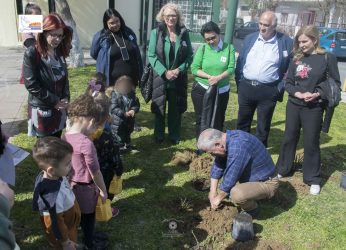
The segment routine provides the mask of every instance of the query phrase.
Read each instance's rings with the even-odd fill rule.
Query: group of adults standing
[[[196,116],[196,139],[200,136],[206,94],[209,88],[216,87],[217,108],[212,112],[214,121],[212,127],[222,131],[230,90],[230,77],[235,72],[239,107],[237,123],[237,129],[249,132],[255,111],[257,110],[257,120],[256,137],[267,147],[272,118],[277,101],[281,101],[285,88],[289,95],[286,111],[286,128],[277,166],[279,176],[286,176],[292,171],[293,161],[301,127],[304,132],[304,160],[303,165],[304,181],[311,186],[311,193],[316,194],[320,191],[321,171],[319,138],[325,101],[325,96],[319,84],[326,79],[327,68],[330,77],[340,82],[336,59],[331,55],[325,56],[325,52],[319,46],[319,37],[317,29],[312,26],[302,27],[293,41],[286,35],[276,31],[277,19],[274,13],[270,11],[264,12],[259,18],[259,31],[251,34],[245,38],[244,45],[235,65],[235,51],[232,45],[220,39],[220,30],[216,23],[210,22],[203,25],[201,34],[206,42],[197,49],[194,58],[188,30],[184,25],[182,16],[176,4],[168,3],[162,7],[156,17],[159,26],[151,31],[148,53],[149,62],[154,71],[151,111],[155,114],[154,139],[158,144],[164,140],[166,115],[168,123],[168,137],[173,144],[177,144],[181,139],[181,115],[187,110],[187,72],[190,66],[195,79],[191,94]],[[29,110],[30,126],[37,136],[55,135],[60,136],[66,121],[66,110],[69,100],[69,89],[68,74],[65,60],[71,47],[72,31],[64,23],[58,14],[50,14],[43,20],[43,32],[38,35],[35,45],[25,51],[23,69],[25,85],[29,92]],[[96,61],[96,71],[105,74],[107,85],[113,85],[119,77],[125,75],[130,76],[135,84],[139,83],[143,70],[143,63],[135,34],[125,23],[120,13],[113,9],[107,9],[103,17],[103,28],[94,35],[90,54]]]

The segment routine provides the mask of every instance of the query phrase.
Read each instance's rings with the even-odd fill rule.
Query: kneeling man
[[[253,216],[257,215],[259,211],[258,207],[257,200],[273,198],[279,184],[276,174],[275,166],[271,157],[262,143],[254,136],[246,132],[238,130],[228,130],[224,133],[218,130],[212,129],[206,129],[201,134],[198,140],[197,147],[202,150],[216,156],[214,163],[211,170],[211,186],[209,196],[211,206],[214,210],[219,206],[222,200],[230,195],[233,203]],[[224,177],[219,187],[219,192],[217,189],[219,182],[222,177]]]

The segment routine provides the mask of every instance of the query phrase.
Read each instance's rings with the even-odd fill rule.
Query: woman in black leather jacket
[[[29,111],[28,134],[38,136],[36,137],[53,136],[61,137],[61,133],[65,126],[66,118],[66,110],[70,96],[69,90],[68,73],[65,59],[69,54],[71,48],[72,32],[70,28],[66,25],[58,14],[53,13],[44,18],[43,23],[43,32],[39,33],[35,46],[27,49],[24,55],[23,70],[25,86],[29,92]]]

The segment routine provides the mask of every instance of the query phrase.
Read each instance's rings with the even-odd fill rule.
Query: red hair
[[[72,46],[71,44],[72,38],[72,28],[66,25],[58,13],[51,13],[43,19],[43,32],[38,34],[37,42],[36,43],[36,47],[38,51],[43,57],[47,57],[48,48],[48,44],[46,40],[46,33],[50,31],[55,30],[62,28],[63,30],[63,35],[64,37],[61,42],[57,48],[59,54],[60,54],[65,58],[69,56],[70,50]]]

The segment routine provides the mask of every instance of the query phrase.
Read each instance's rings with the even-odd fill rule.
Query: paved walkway
[[[24,121],[26,121],[27,115],[25,109],[27,101],[27,91],[24,85],[19,84],[19,80],[21,72],[21,68],[23,57],[24,49],[20,47],[8,48],[0,47],[0,119],[3,123],[2,127],[7,136],[13,136],[19,133],[18,125]],[[85,65],[95,64],[94,60],[90,58],[88,50],[84,50]]]
[[[26,113],[25,109],[27,101],[27,92],[24,86],[19,84],[19,80],[21,72],[21,68],[24,49],[20,47],[8,48],[0,47],[0,119],[3,123],[2,127],[5,133],[10,136],[13,136],[19,133],[18,126],[21,122],[26,121]],[[90,58],[88,50],[84,50],[84,61],[86,65],[96,64],[94,60]],[[342,92],[343,101],[346,102],[346,92]]]

